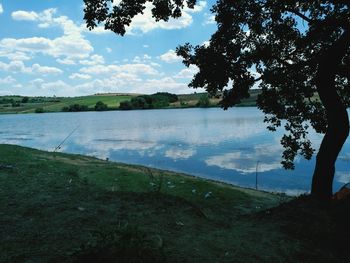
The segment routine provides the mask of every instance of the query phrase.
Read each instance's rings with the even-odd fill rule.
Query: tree
[[[130,101],[121,101],[120,104],[119,109],[124,110],[132,110],[133,108],[133,107]]]
[[[293,161],[298,153],[310,160],[314,150],[308,137],[308,129],[310,125],[319,133],[325,133],[316,158],[316,164],[313,176],[311,194],[318,199],[329,199],[332,194],[332,187],[335,170],[334,165],[340,151],[349,133],[349,121],[346,109],[349,105],[350,89],[349,85],[350,77],[350,0],[318,0],[302,1],[280,0],[218,0],[212,9],[217,25],[217,31],[212,35],[208,45],[194,46],[187,44],[177,48],[177,54],[182,56],[185,66],[195,65],[200,69],[189,85],[194,88],[203,87],[212,95],[223,90],[222,108],[226,109],[236,104],[243,98],[249,97],[248,90],[257,84],[262,90],[257,102],[259,107],[265,114],[265,121],[269,124],[268,129],[273,131],[283,123],[286,133],[280,140],[285,149],[282,163],[285,168],[294,169]],[[124,0],[112,8],[109,0],[85,0],[85,18],[88,28],[93,29],[99,22],[104,22],[105,28],[124,36],[126,26],[130,25],[133,17],[143,11],[146,2],[153,2],[153,15],[157,21],[181,16],[181,11],[186,5],[192,9],[197,0],[169,0],[165,1],[155,0]]]
[[[203,94],[202,94],[199,99],[197,104],[200,108],[201,107],[205,108],[210,106],[210,101],[207,93]]]
[[[98,101],[95,105],[94,107],[95,111],[104,111],[108,110],[108,105],[102,102],[103,101]]]
[[[29,97],[25,97],[27,96],[23,97],[21,102],[24,103],[28,103],[29,101]]]

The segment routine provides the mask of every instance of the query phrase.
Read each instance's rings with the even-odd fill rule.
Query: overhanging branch
[[[315,21],[311,19],[305,15],[298,11],[291,9],[286,9],[287,12],[293,13],[293,14],[298,16],[299,17],[309,23],[313,23]]]

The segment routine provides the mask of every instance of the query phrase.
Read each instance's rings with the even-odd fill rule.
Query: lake
[[[58,113],[12,115],[0,115],[0,143],[14,144],[52,151],[76,128],[75,132],[64,142],[59,151],[70,153],[77,153],[115,161],[136,164],[182,172],[201,177],[226,182],[245,187],[255,188],[256,173],[258,177],[258,188],[269,191],[283,192],[294,195],[310,191],[311,178],[315,160],[307,161],[300,157],[295,161],[296,169],[292,171],[286,171],[281,166],[281,154],[283,149],[279,142],[284,129],[273,133],[268,131],[263,121],[263,115],[257,108],[235,108],[225,111],[217,108],[203,109],[180,109],[158,110]],[[334,184],[334,191],[345,183],[350,181],[349,163],[350,159],[350,144],[348,141],[338,159]],[[310,136],[316,149],[320,143],[323,137],[311,131]]]

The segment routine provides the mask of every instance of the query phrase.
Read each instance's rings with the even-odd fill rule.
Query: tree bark
[[[347,111],[343,103],[336,90],[335,82],[336,70],[346,52],[350,44],[350,35],[348,31],[345,31],[335,44],[322,56],[318,65],[318,70],[316,78],[316,86],[322,103],[325,108],[328,126],[316,158],[316,164],[313,176],[311,194],[315,197],[323,200],[331,198],[332,194],[333,182],[335,170],[335,163],[340,152],[349,134],[349,120]]]

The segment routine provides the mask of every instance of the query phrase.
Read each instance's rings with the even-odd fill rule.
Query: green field
[[[5,98],[6,99],[13,99],[21,105],[14,107],[9,103],[4,103],[0,104],[0,113],[33,113],[38,108],[42,108],[44,112],[58,112],[63,110],[61,108],[76,104],[84,105],[89,107],[89,109],[93,110],[96,102],[101,101],[106,104],[112,110],[118,108],[121,101],[128,100],[133,96],[131,95],[90,95],[92,96],[72,97],[29,97],[29,102],[25,103],[21,103],[23,96],[4,96],[0,97],[0,101]]]
[[[75,104],[83,105],[88,107],[88,110],[94,110],[95,102],[101,101],[107,105],[109,110],[117,110],[121,101],[130,100],[133,96],[137,96],[137,94],[129,94],[123,95],[108,94],[104,95],[96,95],[76,97],[28,97],[28,102],[24,103],[22,101],[24,97],[22,96],[0,96],[0,113],[33,113],[38,109],[42,109],[43,112],[60,112],[65,107]],[[168,108],[179,108],[196,107],[199,99],[204,93],[195,93],[191,94],[184,94],[178,95],[180,101],[170,104]],[[250,90],[251,97],[242,101],[243,102],[236,106],[256,106],[257,95],[261,92],[258,90]],[[210,98],[210,107],[219,107],[220,98]],[[14,105],[8,101],[12,99],[18,105]]]
[[[189,262],[214,263],[233,262],[346,262],[350,255],[348,247],[350,232],[349,220],[350,202],[324,206],[305,197],[292,200],[290,197],[241,188],[175,173],[131,165],[120,164],[83,156],[48,152],[8,145],[0,145],[0,263],[23,262],[104,262]]]

